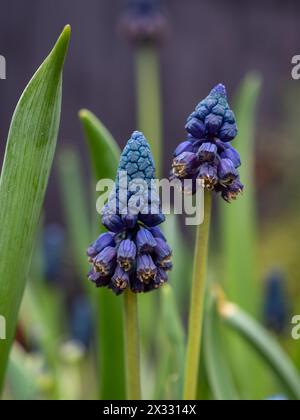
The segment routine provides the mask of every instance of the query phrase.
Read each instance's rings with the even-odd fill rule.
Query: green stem
[[[156,167],[156,175],[159,179],[162,175],[162,164],[163,160],[162,153],[162,106],[159,53],[156,45],[143,45],[135,49],[135,70],[137,123],[138,129],[142,131],[146,137],[151,147]],[[139,296],[140,308],[139,317],[142,327],[142,354],[147,360],[151,358],[153,352],[157,353],[160,351],[158,341],[153,341],[153,323],[156,324],[160,322],[160,308],[159,297],[156,293]],[[153,308],[159,309],[153,312]],[[154,315],[150,318],[149,313]]]
[[[157,176],[161,176],[162,148],[162,126],[161,117],[162,113],[161,108],[161,97],[159,63],[159,57],[155,46],[144,46],[136,50],[136,84],[138,111],[138,126],[143,132],[149,141],[157,168]]]
[[[198,374],[200,358],[204,308],[204,302],[206,287],[208,248],[211,213],[211,192],[205,192],[204,213],[204,220],[203,224],[199,225],[197,230],[194,263],[193,281],[192,285],[188,334],[188,340],[186,358],[184,385],[184,392],[183,396],[184,400],[192,400],[196,399]]]
[[[107,400],[111,399],[115,400],[120,400],[125,398],[125,382],[124,349],[122,335],[123,331],[122,308],[118,299],[112,294],[110,290],[102,288],[97,297],[97,326],[98,346],[97,350],[98,364],[100,376],[100,400]]]
[[[125,333],[125,362],[126,368],[127,390],[127,400],[141,400],[141,390],[140,367],[139,329],[138,316],[138,310],[137,295],[127,290],[124,295],[124,319],[125,325],[124,329]]]

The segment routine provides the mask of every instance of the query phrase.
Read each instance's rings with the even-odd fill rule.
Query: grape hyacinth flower
[[[273,331],[279,335],[284,334],[288,327],[289,313],[288,295],[287,293],[284,273],[279,269],[273,269],[268,275],[265,283],[264,304],[264,319],[266,327]]]
[[[160,0],[128,0],[128,9],[121,22],[121,28],[124,33],[130,42],[135,45],[152,44],[157,44],[161,42],[165,35],[167,28],[166,20],[161,11]]]
[[[148,292],[158,288],[168,281],[167,273],[172,267],[171,256],[172,252],[159,226],[166,219],[161,211],[159,197],[154,187],[155,169],[153,158],[148,144],[142,133],[134,132],[127,144],[121,156],[115,186],[109,197],[108,201],[102,210],[102,223],[109,231],[99,236],[95,242],[87,249],[88,260],[93,265],[88,277],[97,287],[108,287],[118,296],[128,289],[135,293]],[[124,173],[126,184],[131,187],[123,191],[121,184],[124,180]],[[135,186],[138,193],[137,204],[133,199],[137,196],[131,186]]]
[[[239,194],[243,191],[244,187],[240,180],[238,170],[241,165],[239,153],[234,149],[230,143],[236,137],[238,132],[234,114],[228,104],[226,90],[223,84],[218,84],[205,99],[201,101],[194,111],[189,117],[185,128],[188,134],[187,139],[178,146],[175,151],[172,167],[172,177],[181,180],[185,192],[184,179],[191,179],[195,181],[195,184],[201,184],[205,189],[219,193],[225,201],[230,202],[236,199]],[[195,187],[192,192],[196,191]]]

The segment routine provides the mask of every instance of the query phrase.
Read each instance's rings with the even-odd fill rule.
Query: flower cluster
[[[122,191],[120,178],[117,176],[115,187],[109,197],[108,202],[102,210],[102,223],[109,231],[101,235],[87,250],[88,260],[94,266],[87,277],[98,287],[106,286],[118,295],[122,293],[129,287],[134,293],[148,292],[161,287],[168,279],[167,273],[172,267],[171,256],[172,252],[159,226],[165,219],[160,208],[159,198],[153,186],[153,182],[155,175],[155,168],[149,145],[141,132],[134,132],[127,144],[121,156],[118,170],[118,174],[126,174],[126,183],[131,186],[129,190]],[[136,186],[139,192],[137,201],[132,186]]]
[[[189,117],[185,128],[188,133],[187,140],[179,144],[174,154],[174,158],[172,168],[172,177],[181,180],[183,187],[185,191],[184,180],[189,179],[193,180],[193,194],[200,182],[205,189],[221,193],[223,199],[229,202],[237,198],[244,188],[240,181],[238,169],[241,164],[239,153],[234,149],[230,143],[236,137],[238,132],[234,114],[228,104],[225,86],[218,84],[205,99],[201,101],[194,111]]]
[[[139,44],[160,43],[163,38],[164,38],[167,27],[166,20],[160,10],[160,0],[128,0],[128,10],[121,22],[121,27],[124,33],[132,44],[141,45]]]

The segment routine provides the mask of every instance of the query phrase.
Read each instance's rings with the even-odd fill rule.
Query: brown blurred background
[[[273,0],[242,2],[231,0],[162,0],[170,28],[167,39],[161,49],[161,60],[163,95],[165,164],[167,169],[173,147],[184,135],[183,127],[185,119],[199,99],[206,95],[209,89],[218,82],[226,83],[231,101],[245,74],[252,69],[263,75],[263,89],[259,107],[257,141],[258,151],[257,168],[259,175],[260,208],[268,214],[286,207],[296,194],[294,182],[299,159],[297,140],[298,134],[297,123],[297,95],[300,91],[300,83],[291,79],[291,57],[300,53],[300,34],[299,29],[300,3],[295,0]],[[9,122],[18,98],[31,75],[49,51],[63,26],[67,23],[72,24],[73,36],[64,77],[63,109],[59,145],[73,143],[85,155],[85,146],[77,116],[78,110],[83,107],[88,108],[95,112],[110,129],[122,147],[135,126],[135,100],[133,54],[132,49],[117,31],[117,24],[126,6],[126,0],[90,0],[86,2],[75,0],[28,0],[24,1],[1,0],[0,27],[0,54],[5,56],[7,61],[7,81],[0,81],[0,162],[2,162]],[[61,213],[58,204],[57,180],[54,171],[51,180],[46,203],[48,221],[57,220]],[[278,186],[282,188],[284,181],[289,187],[289,198],[282,192],[278,196]],[[269,199],[275,204],[272,208]]]

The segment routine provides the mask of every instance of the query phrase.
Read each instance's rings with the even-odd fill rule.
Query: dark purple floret
[[[205,127],[206,133],[210,135],[217,136],[220,129],[221,129],[223,122],[223,116],[217,115],[216,115],[212,113],[207,116],[205,120]]]
[[[137,248],[139,253],[151,253],[156,246],[157,242],[150,231],[148,229],[142,228],[138,231],[136,238],[136,240]]]
[[[225,187],[221,187],[221,192],[223,199],[229,203],[231,203],[232,200],[236,200],[238,196],[242,193],[243,193],[244,187],[242,183],[240,182],[239,177],[232,182],[230,186]]]
[[[222,159],[220,162],[218,169],[218,175],[221,182],[221,184],[230,185],[238,176],[238,172],[233,163],[230,159]]]
[[[159,238],[164,240],[165,242],[166,240],[166,238],[161,229],[157,226],[158,227],[153,227],[149,229],[154,237],[155,238]]]
[[[136,225],[138,219],[138,215],[134,214],[136,215],[127,214],[122,216],[122,221],[125,227],[126,228],[133,229]]]
[[[157,214],[140,214],[139,216],[139,220],[143,223],[149,227],[153,227],[157,226],[161,224],[165,221],[165,216],[161,213]]]
[[[135,244],[132,240],[127,239],[122,241],[121,242],[119,247],[117,257],[119,266],[125,271],[129,271],[133,268],[137,252],[137,248]]]
[[[160,264],[159,267],[164,269],[166,272],[172,270],[173,266],[173,264],[171,260],[167,261],[165,260],[163,263],[163,268]]]
[[[196,153],[186,152],[185,152],[178,156],[174,159],[172,167],[174,175],[180,178],[184,178],[185,177],[193,174],[199,164],[199,158]]]
[[[220,83],[214,87],[211,93],[211,94],[214,93],[221,96],[226,97],[227,97],[226,87],[222,84]]]
[[[111,280],[112,285],[112,289],[116,294],[120,294],[122,293],[129,287],[130,281],[129,273],[119,266],[118,265]]]
[[[138,277],[133,277],[131,281],[131,291],[135,293],[141,293],[145,292],[145,286],[143,282],[142,283]]]
[[[107,232],[108,233],[101,234],[97,239],[87,250],[87,254],[90,259],[90,262],[95,257],[105,248],[111,246],[116,246],[115,242],[114,237],[111,233]]]
[[[108,285],[110,281],[110,277],[108,276],[105,277],[100,273],[93,269],[89,272],[88,277],[88,279],[93,282],[96,286],[97,287],[103,287]]]
[[[155,280],[156,275],[157,271],[157,268],[153,261],[152,257],[148,254],[143,254],[145,255],[139,255],[137,258],[137,276],[140,281],[145,284],[148,284]]]
[[[235,123],[229,124],[231,123],[224,123],[224,124],[220,129],[218,136],[219,139],[224,142],[229,142],[231,141],[237,136],[238,132],[237,127]]]
[[[195,117],[199,119],[204,122],[204,121],[206,117],[209,113],[210,112],[209,108],[205,105],[204,104],[200,104],[200,105],[196,107],[196,112],[195,110],[194,117]]]
[[[232,124],[235,124],[235,116],[232,110],[228,109],[227,109],[224,115],[224,122]]]
[[[124,224],[121,217],[119,215],[106,213],[102,217],[102,224],[110,231],[116,233],[120,233],[124,228]]]
[[[201,165],[199,172],[199,177],[203,182],[203,186],[210,191],[212,191],[218,182],[218,167],[214,164],[209,163],[205,163]]]
[[[216,144],[209,142],[208,143],[204,143],[200,146],[198,156],[201,162],[213,162],[215,159],[216,158],[218,149]]]
[[[176,149],[174,153],[174,157],[176,157],[180,155],[185,152],[193,152],[195,146],[194,146],[192,141],[188,140],[179,144]]]
[[[212,113],[215,115],[222,117],[222,121],[225,115],[226,109],[224,106],[221,105],[217,105],[212,109]]]
[[[157,244],[155,248],[156,259],[160,267],[164,268],[164,264],[165,264],[169,263],[171,259],[172,251],[168,244],[162,239],[158,238],[156,239],[157,243]]]
[[[240,167],[241,165],[241,161],[239,153],[230,145],[228,145],[228,146],[220,155],[221,159],[230,159],[235,167],[236,168]]]
[[[157,273],[155,280],[155,283],[156,287],[159,287],[168,281],[168,277],[167,272],[163,269],[162,268],[158,268]]]
[[[196,138],[202,139],[201,138],[205,135],[206,129],[205,124],[199,119],[195,117],[188,121],[188,122],[185,127],[188,133],[189,133]]]
[[[109,276],[114,269],[115,268],[117,252],[115,248],[113,247],[108,247],[103,250],[95,257],[94,262],[95,267],[97,272],[98,272],[103,276]]]

